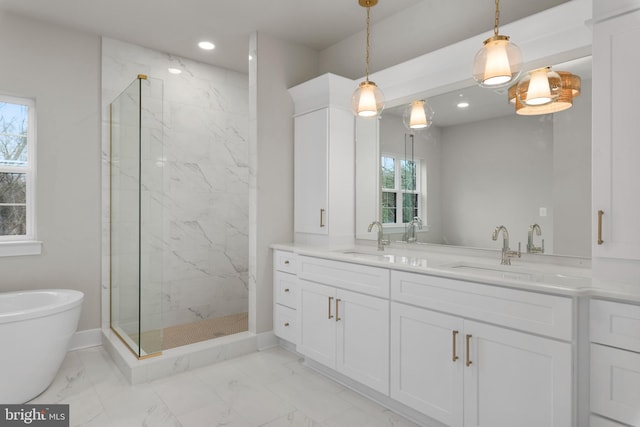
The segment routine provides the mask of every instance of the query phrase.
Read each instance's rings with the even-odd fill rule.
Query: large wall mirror
[[[535,245],[540,247],[544,238],[544,254],[591,257],[591,60],[588,55],[553,65],[553,70],[570,72],[581,77],[581,94],[573,100],[573,108],[553,114],[527,116],[517,115],[514,106],[508,102],[507,89],[489,90],[473,85],[426,98],[435,112],[431,128],[411,134],[403,124],[402,115],[407,103],[384,110],[380,119],[357,119],[356,170],[356,239],[373,239],[375,233],[366,233],[367,225],[375,219],[385,223],[385,232],[393,242],[415,237],[418,243],[501,249],[502,241],[492,241],[491,234],[496,225],[505,225],[509,231],[511,248],[515,249],[520,241],[525,252],[530,226],[538,224],[542,235],[534,234]],[[407,224],[418,216],[423,226],[414,236],[407,232]],[[456,107],[462,100],[470,105],[465,108]],[[417,202],[417,211],[407,207]]]

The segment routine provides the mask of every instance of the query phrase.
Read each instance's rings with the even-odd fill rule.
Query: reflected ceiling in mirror
[[[508,102],[508,87],[493,89],[484,88],[477,85],[471,85],[464,88],[435,96],[427,97],[417,94],[415,99],[426,99],[435,113],[433,120],[435,126],[444,127],[457,125],[506,116],[510,116],[515,114],[514,106]],[[567,71],[578,76],[583,80],[591,80],[591,57],[589,56],[554,65],[553,69],[557,71]],[[383,112],[383,115],[402,115],[407,105],[401,105],[389,108]],[[463,101],[469,104],[467,108],[459,108],[458,104]]]

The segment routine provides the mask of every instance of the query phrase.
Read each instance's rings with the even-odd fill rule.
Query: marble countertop
[[[500,251],[418,245],[394,244],[385,247],[384,251],[378,251],[375,246],[355,246],[336,248],[322,246],[291,244],[271,244],[272,249],[289,251],[303,255],[418,273],[526,290],[569,296],[583,296],[614,299],[625,302],[640,303],[640,286],[629,284],[598,281],[592,278],[590,260],[583,258],[531,255],[523,254],[523,258],[511,258],[512,265],[500,265]]]

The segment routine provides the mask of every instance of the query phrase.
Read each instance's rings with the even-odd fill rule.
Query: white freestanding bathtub
[[[19,404],[29,401],[41,393],[51,384],[67,353],[70,340],[77,327],[84,293],[78,291],[61,289],[51,289],[0,293],[0,404]]]

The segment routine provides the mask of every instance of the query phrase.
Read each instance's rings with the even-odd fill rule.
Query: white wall
[[[516,250],[519,240],[526,247],[528,226],[535,222],[541,226],[543,234],[552,235],[553,229],[552,187],[553,171],[553,124],[550,116],[517,116],[511,116],[444,128],[441,141],[442,155],[441,171],[442,193],[442,210],[449,218],[443,225],[443,242],[447,244],[498,249],[502,247],[502,236],[494,243],[490,236],[496,226],[503,225],[509,230],[511,248]],[[542,218],[539,214],[539,208],[547,208],[547,216]],[[552,252],[552,239],[546,239],[546,248]]]
[[[554,141],[553,199],[554,213],[554,252],[558,254],[569,254],[578,256],[591,257],[591,166],[592,162],[591,139],[592,120],[591,111],[591,79],[582,79],[581,95],[574,99],[574,104],[571,109],[555,114],[553,127]]]
[[[42,255],[0,258],[0,291],[51,288],[69,288],[83,291],[85,296],[78,330],[97,328],[100,324],[100,127],[100,39],[96,36],[5,13],[0,13],[0,54],[3,64],[0,74],[0,92],[11,95],[34,98],[36,102],[37,126],[37,159],[36,206],[37,238],[43,241]]]
[[[271,330],[273,322],[272,255],[269,245],[274,243],[293,242],[293,103],[287,89],[317,76],[317,52],[296,44],[280,40],[262,33],[253,33],[249,47],[253,59],[250,63],[250,186],[250,271],[256,274],[250,277],[250,292],[254,294],[250,301],[255,307],[250,307],[250,313],[255,312],[255,318],[250,320],[257,333]]]

